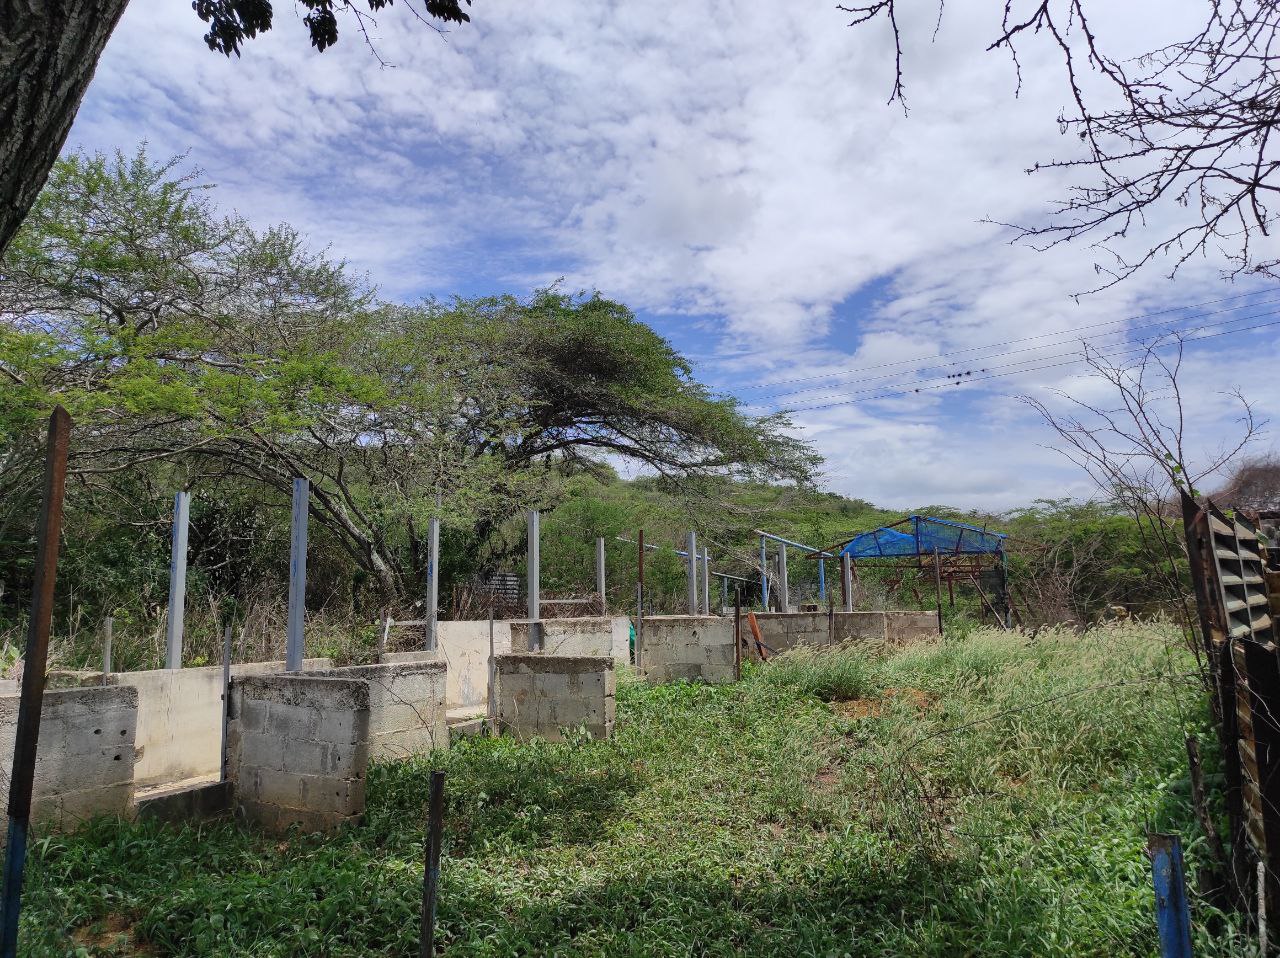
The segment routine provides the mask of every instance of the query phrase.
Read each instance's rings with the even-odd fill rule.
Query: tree
[[[1188,37],[1128,60],[1112,55],[1092,25],[1090,0],[1008,0],[987,50],[1007,52],[1015,64],[1020,87],[1023,69],[1034,60],[1021,54],[1034,39],[1049,45],[1064,71],[1071,104],[1058,121],[1082,152],[1040,162],[1027,171],[1068,170],[1082,177],[1046,223],[1014,227],[1018,237],[1040,248],[1087,238],[1099,254],[1100,290],[1161,258],[1169,259],[1171,275],[1190,258],[1218,249],[1229,258],[1231,275],[1280,276],[1280,262],[1268,240],[1274,228],[1280,194],[1280,160],[1272,134],[1280,112],[1280,5],[1274,0],[1202,0],[1203,24]],[[893,36],[896,66],[890,101],[906,102],[901,5],[895,0],[840,7],[854,15],[853,26],[885,20]],[[1157,213],[1173,213],[1177,224],[1170,233],[1141,244],[1145,251],[1133,256],[1117,244]],[[945,0],[939,0],[939,25]]]
[[[55,401],[66,406],[78,422],[71,480],[108,494],[119,477],[156,463],[172,463],[181,486],[238,478],[283,498],[298,475],[312,479],[312,513],[354,561],[391,597],[422,572],[424,522],[435,514],[457,527],[491,529],[524,507],[554,502],[559,476],[604,454],[638,460],[662,475],[689,479],[740,476],[807,482],[818,461],[807,445],[789,436],[785,417],[747,417],[733,399],[714,395],[694,380],[687,362],[623,305],[595,296],[541,289],[525,301],[509,296],[404,305],[383,302],[341,264],[311,252],[289,227],[257,232],[240,219],[218,216],[197,182],[139,153],[132,157],[74,156],[60,161],[0,268],[0,502],[12,518],[26,515],[26,491],[39,460],[39,420]]]
[[[63,146],[105,46],[125,9],[128,0],[0,0],[0,256],[4,253],[39,192]],[[212,51],[239,55],[244,41],[272,28],[274,10],[271,0],[194,0],[194,11],[209,27],[204,39]],[[338,40],[338,13],[347,13],[369,41],[365,28],[370,14],[391,5],[392,0],[367,0],[368,13],[353,0],[302,0],[307,13],[303,20],[313,45],[321,52]],[[421,11],[408,0],[400,0],[421,22],[461,23],[470,20],[460,0],[423,0]]]
[[[1253,457],[1242,462],[1232,470],[1224,488],[1213,496],[1224,506],[1254,512],[1280,511],[1280,455],[1271,454]]]

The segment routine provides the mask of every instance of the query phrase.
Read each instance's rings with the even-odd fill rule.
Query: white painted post
[[[698,585],[698,571],[699,557],[696,533],[692,531],[687,533],[686,546],[688,606],[690,615],[698,615],[700,608]]]
[[[182,667],[182,662],[189,513],[190,493],[181,491],[175,494],[171,541],[170,588],[166,635],[166,669],[178,669]]]
[[[309,510],[309,480],[300,477],[293,480],[290,569],[287,628],[286,671],[301,671],[303,658],[307,546],[307,529]]]
[[[710,615],[710,586],[709,557],[709,550],[704,546],[702,558],[702,610],[704,615]]]
[[[854,612],[854,602],[851,558],[847,553],[841,555],[841,569],[844,612]]]
[[[436,651],[437,645],[439,554],[439,540],[440,524],[438,518],[434,517],[429,521],[428,550],[428,581],[425,650]]]
[[[789,595],[789,586],[787,564],[787,546],[783,543],[778,543],[779,574],[779,595],[781,611],[790,612]]]
[[[540,518],[538,510],[530,510],[527,515],[527,615],[530,622],[530,643],[531,649],[541,650],[542,644],[540,610]]]
[[[606,584],[605,549],[605,541],[604,537],[597,537],[596,542],[595,561],[596,585],[599,596],[602,616],[607,615]]]

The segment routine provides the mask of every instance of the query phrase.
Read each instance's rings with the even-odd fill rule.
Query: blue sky
[[[143,139],[159,157],[182,152],[217,185],[216,201],[262,225],[285,220],[371,276],[388,298],[526,291],[555,279],[626,302],[695,361],[698,378],[764,410],[828,405],[796,414],[797,428],[827,456],[827,484],[840,492],[903,508],[934,502],[1001,510],[1043,496],[1092,495],[1089,479],[1048,447],[1054,439],[1017,395],[1103,397],[1078,366],[1025,362],[1071,350],[1073,329],[1123,336],[1126,318],[1256,291],[1257,309],[1202,317],[1212,306],[1167,315],[1184,326],[1266,313],[1268,287],[1224,284],[1215,259],[1195,259],[1171,283],[1163,263],[1112,291],[1076,301],[1070,295],[1095,285],[1094,251],[1077,246],[1036,253],[983,220],[1038,222],[1071,182],[1058,175],[1023,175],[1032,162],[1070,153],[1055,120],[1068,92],[1047,48],[1030,46],[1020,95],[1007,57],[984,53],[999,11],[986,0],[951,0],[935,43],[930,9],[907,52],[910,115],[885,104],[892,66],[882,29],[849,30],[831,3],[799,0],[785,9],[744,0],[675,5],[655,17],[652,6],[567,0],[554,4],[477,0],[472,22],[441,37],[398,8],[380,14],[372,34],[387,68],[380,67],[349,22],[337,47],[321,55],[310,49],[297,9],[278,4],[275,30],[247,45],[239,61],[211,54],[190,6],[165,0],[132,0],[86,98],[68,148],[132,150]],[[1205,340],[1187,353],[1185,384],[1207,398],[1196,404],[1188,432],[1206,456],[1230,429],[1233,413],[1217,392],[1239,385],[1263,414],[1279,400],[1277,337],[1265,329]],[[1134,0],[1099,22],[1105,41],[1134,52],[1177,34],[1203,4]],[[873,389],[932,383],[941,357],[962,372],[973,359],[1020,374],[877,400]],[[1159,233],[1177,213],[1160,210],[1149,227]]]

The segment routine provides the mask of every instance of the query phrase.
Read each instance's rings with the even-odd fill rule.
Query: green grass
[[[783,657],[731,686],[620,684],[618,733],[612,742],[580,740],[559,744],[474,740],[432,759],[380,766],[370,774],[368,821],[335,837],[268,838],[227,823],[185,828],[96,822],[70,837],[47,837],[36,845],[23,918],[27,955],[416,956],[426,780],[433,763],[447,770],[450,803],[440,902],[440,937],[451,956],[586,956],[1150,955],[1156,949],[1148,866],[1142,851],[1149,826],[1191,833],[1183,772],[1182,729],[1201,720],[1203,705],[1179,673],[1189,668],[1157,629],[1130,627],[1026,637],[980,631],[956,642],[869,659],[864,652]],[[1243,954],[1226,919],[1202,907],[1197,913],[1197,954]]]

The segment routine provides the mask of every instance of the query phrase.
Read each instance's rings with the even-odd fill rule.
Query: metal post
[[[940,563],[940,553],[938,547],[934,546],[934,566],[937,607],[937,618],[939,633],[939,637],[944,634],[942,604],[942,583]]]
[[[819,600],[825,603],[826,599],[825,559],[819,555],[818,562],[818,574]]]
[[[29,620],[10,780],[8,810],[9,818],[0,907],[0,957],[15,958],[17,954],[19,919],[34,776],[47,667],[49,637],[51,626],[71,420],[60,405],[53,410],[49,422],[42,508],[38,526],[31,611]]]
[[[1148,838],[1148,853],[1152,862],[1157,924],[1161,958],[1191,958],[1190,919],[1185,887],[1182,850],[1179,838],[1173,835],[1151,834]]]
[[[734,673],[735,681],[741,681],[741,590],[740,586],[735,589],[734,620]],[[727,579],[722,581],[727,583]]]
[[[487,723],[490,737],[496,737],[496,672],[494,626],[494,613],[493,600],[491,595],[488,613],[488,634],[489,646],[488,669]]]
[[[841,574],[843,607],[845,612],[854,612],[854,605],[852,570],[852,564],[851,557],[847,554],[841,554]]]
[[[108,678],[112,672],[113,638],[113,617],[107,616],[103,623],[103,650],[102,685],[108,684]]]
[[[1003,616],[1005,629],[1010,629],[1012,625],[1011,603],[1009,595],[1008,580],[1008,570],[1007,555],[1002,547],[999,552],[1001,567],[1001,590],[1004,607]]]
[[[232,627],[229,623],[224,630],[222,668],[222,710],[220,763],[221,775],[220,780],[224,782],[228,780],[227,751],[229,724],[229,702],[231,675],[232,643]]]
[[[440,518],[434,517],[429,520],[428,543],[428,576],[425,651],[433,651],[437,650],[438,634],[438,591],[439,569],[439,544]]]
[[[635,627],[636,636],[633,660],[635,667],[639,670],[643,632],[644,610],[644,560],[645,556],[644,529],[639,529],[637,538],[638,550],[637,594],[637,615]]]
[[[388,611],[384,617],[378,640],[378,646],[377,650],[378,658],[380,664],[383,656],[387,650],[391,630],[394,621]]]
[[[722,576],[720,577],[721,585],[721,607],[724,608],[728,606],[728,583],[729,581],[727,577]]]
[[[301,671],[303,658],[307,549],[307,529],[309,510],[309,480],[300,477],[293,480],[290,570],[288,605],[286,658],[286,671]]]
[[[787,563],[787,546],[779,542],[778,547],[779,573],[779,590],[780,610],[785,613],[790,611],[789,592],[789,583]]]
[[[704,615],[710,615],[710,590],[709,551],[705,546],[702,555],[702,610]]]
[[[166,669],[178,669],[182,667],[183,638],[185,609],[185,595],[190,497],[189,492],[181,491],[175,494],[171,540],[170,587],[166,634]]]
[[[700,604],[698,586],[698,554],[696,533],[691,531],[687,533],[686,546],[686,551],[688,603],[689,615],[699,615]]]
[[[542,650],[540,608],[540,518],[538,510],[530,510],[527,515],[527,616],[530,622],[530,650]]]
[[[434,954],[434,938],[444,804],[444,788],[445,772],[432,770],[430,781],[428,816],[428,832],[425,853],[424,882],[421,915],[420,958],[431,958]]]
[[[767,612],[768,606],[767,541],[765,537],[761,535],[760,543],[761,596],[762,608]]]
[[[605,541],[604,537],[597,537],[596,542],[595,560],[596,582],[597,592],[600,598],[601,616],[607,615],[606,583],[605,548]]]

